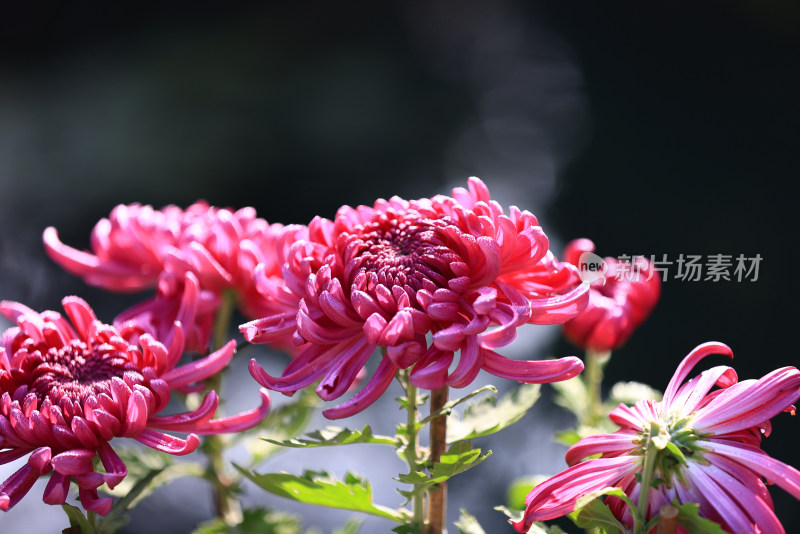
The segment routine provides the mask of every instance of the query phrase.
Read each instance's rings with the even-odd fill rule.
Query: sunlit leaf
[[[678,524],[684,528],[688,532],[695,534],[724,534],[724,531],[720,525],[708,519],[704,518],[699,515],[699,506],[695,503],[686,503],[682,504],[672,503],[679,509],[679,514],[677,520]]]
[[[494,396],[488,396],[467,405],[460,417],[454,413],[449,416],[447,424],[447,441],[450,443],[463,440],[469,440],[495,433],[519,421],[535,403],[540,395],[539,384],[523,384],[497,400]]]
[[[485,534],[484,530],[480,525],[475,517],[470,514],[463,507],[460,511],[459,519],[453,524],[457,527],[459,534]]]
[[[578,499],[575,510],[567,516],[579,527],[586,529],[595,527],[606,530],[611,529],[610,532],[626,532],[625,526],[620,523],[600,497],[607,495],[612,495],[632,504],[627,496],[620,488],[612,487],[608,487],[587,494]]]
[[[284,447],[299,448],[314,447],[335,446],[359,443],[365,443],[384,444],[396,446],[397,442],[394,438],[386,436],[377,436],[373,435],[371,427],[367,424],[362,430],[352,430],[345,428],[328,426],[324,429],[311,432],[306,434],[306,437],[300,438],[294,438],[281,441],[264,437],[264,441]]]
[[[399,481],[410,484],[434,484],[442,482],[479,464],[491,455],[491,450],[482,455],[481,449],[473,448],[470,442],[458,442],[451,446],[447,452],[442,454],[439,462],[434,463],[429,475],[420,471],[413,471],[407,474],[403,474],[395,479]]]
[[[301,477],[285,473],[258,474],[236,467],[239,471],[258,486],[271,493],[296,501],[314,505],[362,512],[403,523],[406,515],[400,511],[372,503],[371,488],[369,482],[355,474],[347,473],[344,480],[339,480],[325,472],[306,471]]]

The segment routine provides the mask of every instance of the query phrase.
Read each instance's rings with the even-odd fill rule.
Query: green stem
[[[224,458],[225,442],[222,436],[216,435],[211,435],[206,438],[205,449],[209,459],[208,470],[208,475],[213,484],[214,492],[214,500],[218,517],[222,518],[226,524],[232,526],[241,522],[242,518],[241,505],[235,495],[236,481],[225,473],[225,462]],[[236,306],[236,294],[232,291],[227,291],[222,294],[222,302],[216,316],[213,332],[213,342],[212,350],[216,351],[225,344],[231,319]],[[206,385],[206,391],[215,390],[220,397],[221,395],[222,372],[215,374],[208,379]]]
[[[649,497],[649,493],[655,478],[655,467],[660,451],[652,442],[651,438],[658,434],[660,428],[658,424],[653,423],[651,427],[651,433],[648,439],[647,447],[645,451],[644,462],[641,475],[640,488],[636,512],[634,519],[634,534],[646,534],[643,527],[647,521],[647,512]]]
[[[407,432],[408,442],[404,451],[404,456],[411,472],[415,472],[421,469],[419,465],[418,436],[417,427],[419,418],[418,415],[418,406],[417,387],[410,383],[408,370],[404,370],[399,373],[399,379],[406,393],[408,409],[407,410]],[[424,523],[424,498],[423,485],[419,484],[415,484],[413,490],[413,523],[421,530]]]
[[[595,351],[587,348],[585,361],[586,369],[585,373],[589,398],[589,407],[588,422],[589,426],[595,426],[600,422],[604,415],[602,396],[601,389],[603,377],[603,368],[610,358],[610,351]]]

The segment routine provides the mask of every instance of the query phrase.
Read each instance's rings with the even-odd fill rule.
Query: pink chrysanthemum
[[[69,321],[56,312],[46,311],[40,314],[19,303],[5,301],[0,303],[0,312],[18,325],[5,331],[0,338],[0,465],[29,455],[27,463],[0,485],[0,509],[8,510],[24,496],[39,477],[50,473],[43,500],[51,505],[65,503],[71,479],[78,484],[80,501],[86,509],[106,515],[112,504],[111,498],[98,498],[97,488],[104,483],[111,489],[127,475],[126,467],[109,443],[116,437],[128,437],[160,451],[177,455],[189,454],[199,446],[198,435],[240,431],[253,426],[265,417],[269,409],[269,395],[261,390],[261,407],[232,417],[212,419],[219,401],[216,392],[208,392],[197,411],[171,415],[156,415],[168,405],[171,390],[187,388],[221,370],[231,359],[235,350],[233,341],[207,357],[181,366],[176,366],[183,350],[183,321],[191,322],[196,302],[197,285],[189,282],[187,294],[170,338],[163,344],[145,334],[134,343],[123,338],[115,328],[97,320],[91,308],[79,297],[65,297],[62,302]],[[104,472],[96,472],[94,458],[99,457]],[[161,432],[190,433],[185,439]]]
[[[662,401],[641,400],[632,407],[621,405],[610,414],[611,420],[622,428],[618,432],[586,437],[567,451],[566,460],[571,467],[535,487],[527,498],[524,519],[513,526],[520,532],[526,532],[534,521],[553,519],[571,512],[582,495],[610,486],[620,487],[635,503],[639,502],[645,459],[649,455],[654,468],[649,479],[657,482],[647,494],[646,520],[658,514],[660,507],[668,503],[697,503],[702,516],[720,524],[726,531],[736,533],[784,533],[774,513],[771,499],[762,477],[800,499],[800,471],[772,458],[760,449],[762,434],[768,436],[771,429],[770,419],[782,411],[795,412],[793,404],[800,396],[800,373],[794,366],[778,369],[757,380],[739,381],[734,370],[726,366],[713,367],[683,384],[694,365],[710,354],[733,355],[726,345],[711,342],[698,346],[682,361],[667,387]],[[632,513],[627,504],[614,496],[605,500],[617,518],[626,525],[632,525]],[[600,458],[582,460],[598,453]],[[720,388],[708,393],[716,385]]]
[[[633,263],[621,261],[608,257],[603,259],[607,267],[604,279],[596,280],[591,284],[589,302],[585,310],[576,317],[566,322],[563,326],[565,336],[578,347],[600,351],[615,350],[624,344],[632,334],[649,315],[657,302],[660,295],[661,279],[648,260],[642,257],[636,257]],[[587,252],[592,253],[595,249],[594,244],[588,239],[583,238],[574,240],[567,245],[564,260],[573,265],[578,266],[581,255]]]
[[[378,346],[386,352],[367,386],[350,400],[324,413],[329,418],[346,417],[371,404],[388,386],[398,369],[411,368],[411,383],[432,390],[446,385],[458,388],[468,386],[482,368],[493,375],[526,382],[548,382],[568,379],[583,370],[581,361],[573,357],[550,361],[513,361],[493,351],[513,341],[518,327],[526,323],[547,324],[563,322],[578,313],[587,301],[587,291],[573,266],[557,262],[548,249],[548,240],[533,214],[511,207],[507,215],[480,180],[471,177],[468,190],[455,188],[452,195],[409,201],[396,197],[376,201],[373,207],[341,207],[333,221],[316,217],[309,226],[309,237],[295,243],[287,255],[281,286],[257,270],[256,281],[264,296],[283,305],[283,311],[240,326],[247,339],[260,344],[293,336],[300,349],[281,377],[272,377],[253,361],[250,368],[257,381],[266,387],[290,394],[322,378],[316,392],[325,400],[337,399],[345,392]],[[454,370],[448,371],[457,350],[461,356]]]
[[[167,284],[171,290],[161,290],[161,300],[167,297],[180,301],[180,284],[186,272],[193,272],[199,280],[201,288],[218,294],[226,290],[233,290],[238,294],[240,311],[249,319],[264,316],[278,311],[256,291],[253,276],[254,267],[261,265],[265,276],[272,277],[279,283],[282,260],[280,253],[296,240],[305,237],[306,227],[295,225],[270,224],[257,216],[253,208],[234,210],[212,207],[200,200],[184,210],[173,205],[159,210],[137,204],[115,206],[108,218],[101,219],[93,229],[91,237],[91,253],[77,250],[62,243],[53,227],[47,228],[43,236],[45,248],[50,257],[68,271],[83,278],[87,283],[117,292],[134,292],[155,287],[165,275],[172,278]]]

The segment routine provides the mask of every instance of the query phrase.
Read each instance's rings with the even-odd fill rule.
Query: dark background
[[[779,366],[796,364],[795,194],[798,171],[800,8],[796,2],[741,0],[653,5],[636,2],[379,2],[344,6],[309,1],[280,7],[241,2],[229,7],[199,3],[100,5],[39,4],[0,10],[0,298],[21,301],[36,309],[58,309],[62,295],[76,293],[86,298],[106,321],[139,297],[108,296],[56,268],[43,253],[39,237],[46,226],[55,225],[66,243],[85,248],[92,226],[117,203],[188,204],[200,198],[222,206],[253,206],[270,222],[307,223],[315,214],[332,217],[341,204],[370,204],[379,196],[428,197],[464,183],[469,175],[480,176],[503,205],[516,204],[537,213],[557,252],[571,237],[592,237],[601,255],[652,254],[674,261],[681,254],[762,255],[757,282],[666,281],[656,312],[614,359],[607,371],[609,382],[633,378],[663,389],[680,359],[694,346],[709,339],[727,342],[736,354],[735,366],[741,378],[756,378]],[[782,415],[764,449],[791,464],[800,432],[795,419]],[[504,459],[527,473],[525,440],[548,441],[534,417],[512,436],[521,443],[518,457]],[[788,533],[800,529],[800,517],[790,496],[775,490],[776,507]],[[483,504],[501,504],[504,479],[482,489],[473,477],[469,491],[479,493]],[[506,531],[497,511],[472,509],[489,532]],[[576,351],[562,341],[544,351],[561,356]],[[37,511],[43,507],[34,491],[24,502]],[[339,524],[316,523],[327,531]]]

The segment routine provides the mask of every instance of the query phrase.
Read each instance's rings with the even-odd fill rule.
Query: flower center
[[[681,469],[690,459],[701,460],[700,449],[694,442],[703,437],[689,426],[690,419],[684,416],[680,417],[675,414],[668,414],[657,421],[653,421],[642,430],[640,439],[641,447],[637,452],[643,455],[655,455],[654,469],[656,476],[665,482],[668,486],[672,485],[673,476],[681,477]]]
[[[377,284],[392,290],[399,288],[412,297],[421,289],[433,292],[441,288],[448,288],[447,282],[456,276],[451,269],[451,263],[461,261],[458,255],[444,243],[443,238],[448,229],[454,228],[444,220],[433,221],[413,213],[402,214],[384,213],[380,219],[364,224],[357,233],[349,234],[344,248],[347,262],[347,270],[352,280],[364,290],[374,294]],[[361,273],[365,273],[364,284],[359,284],[356,278]],[[414,305],[415,299],[409,300]]]
[[[91,396],[105,393],[111,396],[111,378],[116,377],[122,378],[124,374],[134,372],[138,381],[144,380],[135,365],[131,364],[123,353],[108,345],[101,345],[90,348],[83,341],[73,340],[58,350],[51,348],[43,357],[43,361],[34,368],[30,391],[38,396],[41,402],[47,397],[56,406],[63,397],[81,405]]]

